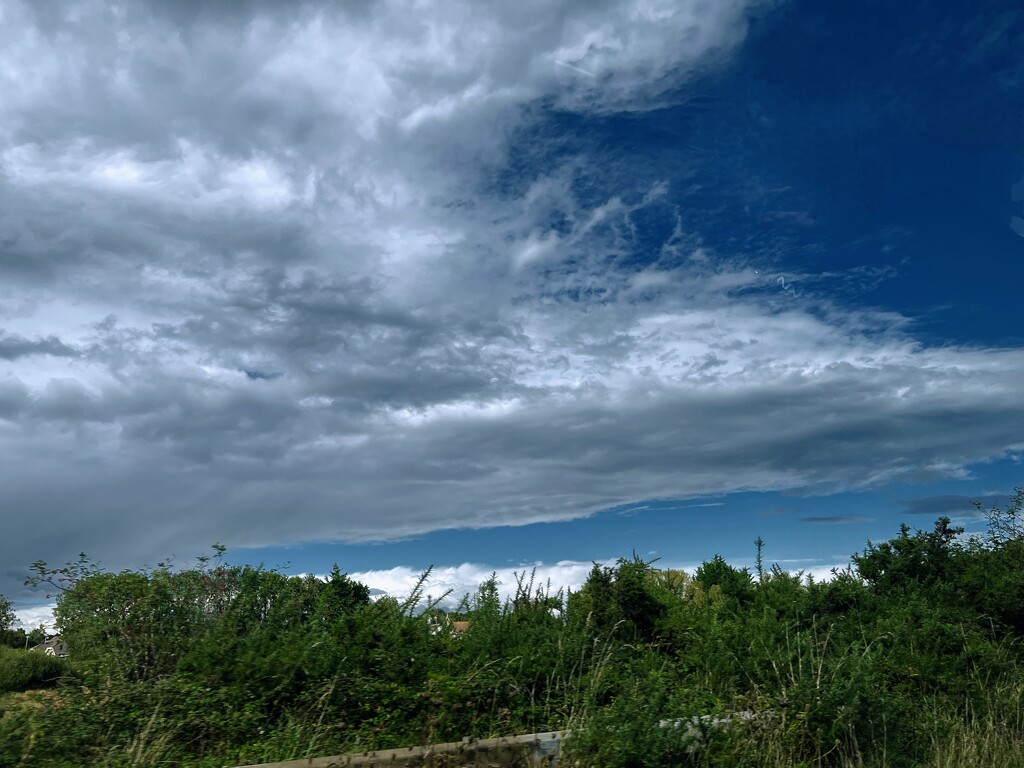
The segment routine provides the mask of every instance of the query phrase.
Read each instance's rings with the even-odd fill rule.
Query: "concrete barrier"
[[[464,766],[476,768],[549,768],[556,765],[562,741],[568,732],[550,732],[484,739],[467,738],[462,741],[386,750],[378,750],[332,756],[248,765],[239,768],[366,768],[389,766],[396,768],[453,768]]]
[[[332,756],[239,766],[237,768],[370,768],[388,766],[395,768],[452,768],[468,766],[475,768],[552,768],[557,765],[563,740],[569,736],[569,730],[482,739],[466,738],[460,741],[423,746],[361,752]],[[695,752],[704,746],[710,733],[727,729],[734,725],[772,716],[771,712],[740,711],[726,715],[707,715],[659,721],[658,728],[684,728],[683,738],[687,752]]]

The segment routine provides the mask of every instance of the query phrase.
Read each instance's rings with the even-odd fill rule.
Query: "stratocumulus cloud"
[[[0,444],[5,516],[0,558],[16,566],[41,556],[58,562],[84,550],[116,565],[199,550],[216,539],[234,548],[311,540],[369,541],[450,528],[567,519],[640,499],[706,496],[741,489],[844,489],[963,473],[966,465],[1022,449],[1024,351],[923,345],[904,316],[839,301],[850,281],[885,279],[863,271],[775,272],[776,257],[755,238],[735,247],[707,248],[700,228],[722,226],[713,211],[681,212],[664,176],[630,177],[587,145],[532,140],[549,129],[552,114],[600,119],[678,104],[687,83],[729,65],[761,4],[750,2],[427,3],[413,16],[401,3],[279,4],[132,3],[120,7],[92,0],[56,6],[11,1],[0,14]],[[654,236],[642,223],[655,215],[676,224]],[[683,169],[696,176],[713,159],[697,152]]]

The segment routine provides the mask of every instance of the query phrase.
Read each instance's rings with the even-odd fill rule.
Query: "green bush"
[[[19,692],[31,689],[51,687],[68,672],[68,665],[63,659],[46,655],[41,652],[0,647],[0,693]]]
[[[59,586],[57,617],[73,659],[76,680],[55,693],[5,697],[0,722],[0,765],[191,765],[203,768],[519,733],[568,729],[567,760],[577,766],[701,766],[705,768],[910,768],[1024,766],[1024,608],[1024,544],[1016,505],[990,513],[995,532],[987,538],[966,540],[942,518],[931,532],[901,528],[897,537],[868,548],[826,584],[757,561],[756,577],[716,556],[694,575],[659,571],[637,557],[594,568],[582,589],[567,596],[522,574],[506,601],[493,575],[450,616],[422,600],[423,582],[408,600],[368,600],[368,590],[336,569],[324,580],[220,563],[221,550],[192,569],[102,574],[84,559],[58,570],[36,565],[39,581]],[[0,691],[53,683],[67,667],[59,659],[9,651],[0,656]],[[465,632],[449,631],[454,620],[470,622]],[[49,668],[33,679],[29,665]],[[49,696],[57,706],[38,706]]]

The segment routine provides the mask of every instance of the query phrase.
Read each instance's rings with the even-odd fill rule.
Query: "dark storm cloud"
[[[245,375],[251,380],[257,381],[262,380],[266,380],[271,381],[280,377],[284,374],[280,372],[266,372],[255,370],[244,370]]]

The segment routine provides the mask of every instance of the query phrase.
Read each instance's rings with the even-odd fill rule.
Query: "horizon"
[[[660,569],[683,570],[692,577],[699,567],[721,553],[716,552],[698,560],[665,563],[655,549],[642,556],[633,549],[630,553],[601,559],[521,562],[496,566],[469,562],[438,566],[433,563],[415,565],[403,564],[345,572],[348,577],[369,587],[371,598],[392,597],[401,602],[410,596],[423,579],[423,599],[446,611],[455,610],[463,599],[471,597],[480,585],[492,577],[496,579],[501,600],[513,598],[520,580],[543,587],[549,594],[568,594],[582,588],[593,566],[609,567],[632,556]],[[862,548],[845,558],[838,554],[828,558],[810,557],[764,558],[765,572],[778,565],[785,572],[818,582],[831,580],[836,573],[854,567],[853,556],[863,553],[870,546],[898,536],[898,526],[905,523],[913,530],[926,530],[941,517],[948,517],[954,526],[963,528],[962,542],[981,537],[988,525],[982,513],[995,506],[1006,510],[1013,495],[993,495],[976,501],[983,507],[971,507],[972,513],[957,515],[955,507],[963,498],[951,496],[932,497],[906,505],[905,513],[923,517],[921,526],[913,525],[912,517],[901,519],[894,530],[887,535],[865,541]],[[17,612],[14,627],[29,630],[40,627],[54,632],[55,595],[45,599],[24,603]],[[234,566],[253,566],[277,571],[289,576],[312,576],[324,580],[330,576],[327,569],[318,572],[302,571],[292,559],[271,565],[250,552],[233,553],[225,550],[222,554],[225,563]],[[268,554],[288,553],[299,556],[299,562],[323,564],[325,556],[338,555],[338,544],[322,546],[322,551],[303,555],[308,546],[269,549]],[[727,562],[755,576],[756,556],[726,557]],[[390,563],[402,556],[386,550],[371,562]],[[200,562],[174,564],[172,557],[166,566],[174,570],[188,570]],[[874,518],[849,516],[852,522],[874,522]],[[763,550],[769,554],[776,549],[762,539]],[[446,537],[450,532],[440,531],[434,537]],[[750,542],[751,553],[756,552],[757,543]],[[629,509],[611,511],[617,514],[630,513]],[[720,503],[706,503],[691,506],[716,506]],[[419,545],[424,542],[413,540],[407,543]],[[360,551],[350,546],[349,552]]]
[[[809,0],[530,2],[495,9],[468,2],[399,4],[140,2],[73,1],[57,8],[15,0],[0,15],[0,336],[0,591],[28,621],[49,609],[23,582],[35,559],[57,567],[82,552],[114,571],[227,547],[227,560],[325,574],[331,565],[396,588],[434,564],[440,586],[533,566],[561,585],[575,584],[589,564],[636,555],[688,570],[718,554],[740,567],[753,563],[755,538],[765,539],[765,561],[823,574],[867,545],[948,516],[974,534],[985,524],[970,502],[1003,506],[1024,480],[1024,329],[1019,310],[1024,264],[1024,12],[1008,1],[976,9],[951,2],[826,8]]]

